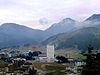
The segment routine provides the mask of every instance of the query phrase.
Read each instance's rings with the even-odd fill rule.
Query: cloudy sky
[[[74,19],[78,21],[82,21],[88,17],[93,14],[97,14],[100,13],[100,0],[0,0],[0,24],[4,23],[8,22],[7,23],[11,22],[24,25],[32,28],[39,29],[44,29],[48,28],[51,24],[58,22],[63,19],[69,17]]]

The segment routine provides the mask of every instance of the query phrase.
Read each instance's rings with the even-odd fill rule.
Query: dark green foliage
[[[56,58],[58,61],[58,63],[63,63],[68,62],[68,59],[63,56],[57,56]]]
[[[37,71],[37,69],[36,71],[33,67],[32,69],[29,69],[29,75],[36,75]]]
[[[86,61],[86,64],[83,68],[81,75],[100,75],[100,53],[94,54],[93,52],[92,54],[93,47],[89,46],[88,49],[88,54],[85,54],[87,58],[85,61]]]
[[[6,66],[4,65],[8,63],[2,60],[0,60],[0,68],[4,68]]]

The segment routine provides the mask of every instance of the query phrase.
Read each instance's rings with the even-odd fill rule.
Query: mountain
[[[80,24],[79,28],[88,27],[100,27],[100,14],[94,14],[92,15],[88,18],[82,22]]]
[[[88,18],[83,22],[80,23],[70,18],[66,18],[62,20],[58,23],[53,24],[51,27],[44,31],[35,29],[33,29],[26,27],[25,26],[13,23],[5,23],[0,26],[0,48],[7,47],[9,47],[18,45],[29,44],[27,43],[32,44],[30,43],[39,44],[45,45],[50,44],[55,44],[57,49],[63,48],[67,48],[74,47],[76,45],[78,45],[78,48],[81,49],[86,49],[86,46],[90,43],[92,43],[96,48],[100,48],[99,46],[100,42],[99,40],[100,38],[100,14],[94,14]],[[77,24],[81,24],[79,26],[81,27],[77,27]],[[91,22],[88,22],[89,21]]]
[[[85,21],[89,21],[93,22],[100,21],[100,14],[93,14],[93,15],[86,19]]]
[[[47,38],[54,35],[61,33],[68,32],[70,32],[76,29],[75,25],[76,23],[76,21],[70,18],[66,18],[64,19],[58,23],[53,24],[52,26],[45,31],[45,34],[46,38]]]
[[[0,48],[5,47],[9,47],[19,45],[27,44],[30,43],[28,44],[32,43],[37,44],[42,41],[45,40],[51,36],[61,33],[65,32],[69,32],[73,29],[74,31],[75,27],[74,24],[75,26],[75,21],[69,18],[67,18],[58,23],[51,26],[51,27],[44,31],[35,29],[33,29],[26,27],[25,26],[13,23],[5,23],[0,26]]]
[[[78,49],[84,50],[88,50],[86,49],[89,44],[92,44],[96,49],[100,49],[100,45],[99,47],[100,43],[100,27],[96,26],[98,27],[88,27],[77,30],[70,33],[63,33],[53,36],[42,42],[43,45],[52,44],[54,44],[56,47],[56,49],[62,49],[71,48],[75,48],[77,45]]]
[[[78,49],[85,50],[86,50],[87,46],[90,44],[92,44],[95,48],[96,49],[100,49],[100,45],[99,47],[100,43],[100,14],[94,14],[88,18],[83,22],[80,23],[81,25],[80,24],[81,27],[77,29],[76,27],[76,29],[74,28],[75,24],[73,23],[76,22],[72,20],[72,22],[70,19],[72,27],[70,30],[70,31],[71,32],[67,31],[63,33],[58,34],[50,37],[41,43],[44,45],[50,44],[54,44],[55,45],[57,49],[74,48],[77,46],[78,46]],[[55,29],[53,30],[56,30],[56,26]],[[65,23],[62,21],[63,23],[61,24]],[[64,20],[65,21],[66,23],[66,20]],[[82,24],[83,26],[81,26]],[[69,26],[68,28],[70,28]],[[59,26],[59,23],[58,24]],[[69,25],[70,27],[70,24]],[[72,30],[73,29],[75,30]]]
[[[36,44],[40,39],[41,38],[42,39],[43,38],[41,34],[45,33],[44,32],[40,30],[37,30],[33,29],[20,25],[13,23],[4,23],[6,24],[2,24],[0,27],[0,48],[3,47],[7,47],[12,46],[25,44],[30,43],[35,43]]]

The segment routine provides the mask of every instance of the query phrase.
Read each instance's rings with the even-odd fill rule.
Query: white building
[[[54,61],[54,53],[55,55],[54,49],[54,45],[47,45],[47,56],[48,62]]]

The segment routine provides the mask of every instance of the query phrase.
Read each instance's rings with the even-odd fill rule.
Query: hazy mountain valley
[[[66,18],[61,21],[58,23],[53,24],[50,28],[46,29],[45,31],[41,30],[32,29],[24,26],[13,23],[6,23],[1,25],[0,28],[0,48],[11,47],[22,45],[28,44],[32,45],[30,44],[39,45],[46,46],[48,44],[54,44],[56,48],[56,49],[60,49],[73,48],[77,46],[78,49],[85,50],[88,45],[88,44],[92,44],[96,49],[100,49],[99,45],[100,43],[100,14],[95,14],[91,16],[84,21],[82,22],[78,22],[70,18]]]

